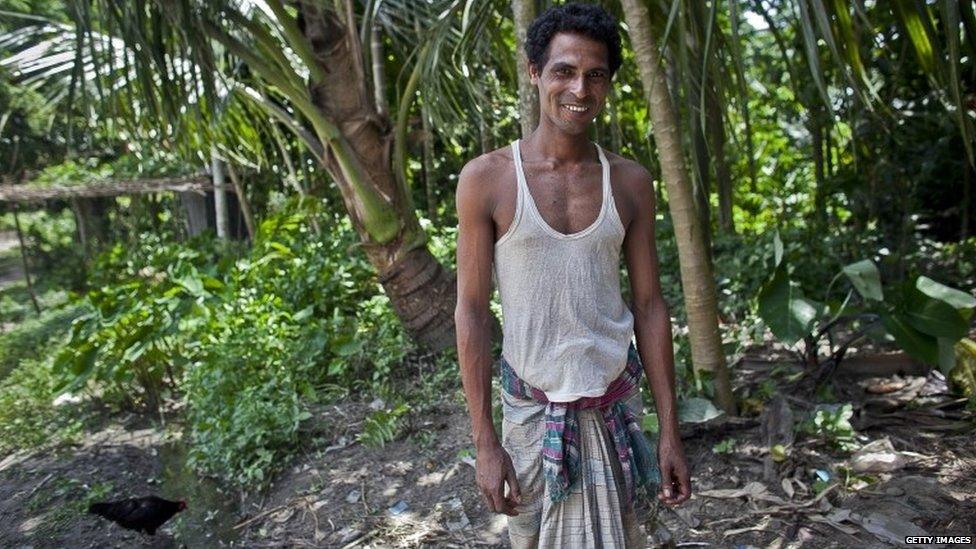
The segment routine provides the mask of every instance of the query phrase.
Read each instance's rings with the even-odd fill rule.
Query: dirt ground
[[[228,493],[184,470],[173,427],[162,431],[137,416],[108,417],[81,446],[30,455],[20,454],[0,458],[0,547],[506,547],[506,520],[486,512],[475,489],[468,424],[459,391],[409,422],[404,437],[379,449],[362,445],[355,438],[371,408],[367,402],[350,401],[320,408],[303,429],[307,444],[264,493]],[[886,438],[904,463],[891,473],[853,474],[850,453],[828,450],[822,443],[800,436],[779,461],[772,459],[767,442],[774,427],[771,412],[684,428],[686,451],[693,473],[694,498],[677,510],[651,505],[643,510],[649,546],[880,547],[899,544],[906,535],[976,535],[976,450],[973,415],[944,394],[944,382],[936,375],[920,377],[889,377],[900,390],[876,396],[863,388],[874,381],[838,379],[834,386],[839,401],[854,403],[854,422],[863,443]],[[153,538],[131,532],[82,512],[88,501],[149,493],[188,499],[189,509],[168,524]],[[771,377],[776,364],[759,361],[740,366],[740,387]],[[785,403],[798,421],[814,404],[785,391]],[[343,431],[316,429],[325,425],[343,425]]]

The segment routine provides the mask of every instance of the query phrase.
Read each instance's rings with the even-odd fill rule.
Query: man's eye
[[[606,76],[602,73],[598,72],[594,73],[591,73],[589,76],[592,78],[603,78]]]

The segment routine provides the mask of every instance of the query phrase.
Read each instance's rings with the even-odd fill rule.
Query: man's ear
[[[527,61],[527,66],[528,72],[530,76],[530,81],[532,85],[537,85],[539,76],[538,68],[536,64]]]

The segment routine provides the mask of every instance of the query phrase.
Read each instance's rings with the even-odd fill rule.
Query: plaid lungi
[[[502,390],[503,446],[512,458],[522,495],[522,504],[516,508],[520,515],[508,519],[510,541],[514,548],[545,547],[644,547],[646,538],[641,529],[633,501],[631,471],[621,464],[620,446],[608,426],[606,408],[588,408],[575,410],[578,459],[578,479],[569,486],[568,492],[552,498],[553,483],[546,480],[544,443],[551,423],[551,406],[522,394]],[[643,408],[639,390],[636,386],[617,401],[639,420]],[[632,348],[631,361],[637,355]],[[657,475],[656,463],[651,475]],[[503,382],[503,386],[511,387],[511,383]]]

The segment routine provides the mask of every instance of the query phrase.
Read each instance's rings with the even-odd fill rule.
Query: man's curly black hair
[[[611,75],[615,73],[621,64],[621,41],[615,19],[600,6],[592,4],[571,3],[563,5],[551,7],[533,21],[528,30],[525,45],[526,55],[530,63],[535,64],[540,71],[547,61],[548,46],[553,37],[559,32],[568,32],[577,33],[605,44],[608,51],[608,62]]]

